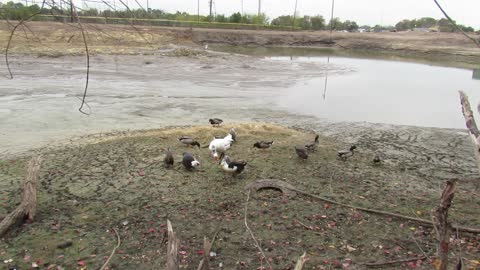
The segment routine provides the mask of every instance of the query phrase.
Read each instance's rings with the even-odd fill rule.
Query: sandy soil
[[[78,262],[83,261],[89,269],[97,269],[117,242],[111,228],[118,228],[122,242],[111,263],[111,269],[146,269],[161,268],[165,263],[165,223],[170,219],[181,240],[181,264],[183,269],[195,269],[202,257],[198,253],[202,246],[204,236],[211,237],[219,229],[218,238],[213,248],[216,255],[212,259],[213,269],[257,269],[265,264],[244,227],[245,185],[256,179],[267,178],[282,179],[300,189],[346,203],[429,219],[429,210],[436,205],[444,180],[454,178],[460,180],[451,215],[452,220],[460,224],[478,227],[480,203],[478,178],[471,160],[465,160],[461,152],[470,150],[464,140],[451,144],[451,133],[444,131],[418,134],[413,130],[376,130],[363,126],[362,136],[356,139],[360,151],[346,162],[336,159],[336,151],[347,145],[321,135],[318,150],[305,162],[298,160],[292,147],[312,140],[314,134],[269,124],[235,124],[240,138],[229,153],[232,158],[248,160],[247,170],[235,178],[225,177],[218,165],[209,158],[207,149],[185,148],[175,139],[182,135],[192,136],[205,145],[213,135],[224,135],[231,125],[218,128],[206,127],[176,128],[89,137],[88,141],[57,150],[45,151],[40,180],[38,217],[35,222],[12,231],[0,243],[1,259],[14,258],[14,264],[23,269],[39,259],[45,269],[52,264],[67,269],[80,269]],[[365,269],[364,263],[385,261],[431,254],[435,251],[435,235],[432,229],[408,221],[379,216],[323,203],[304,196],[286,197],[273,190],[266,190],[253,195],[248,204],[248,221],[274,269],[291,269],[299,255],[306,251],[310,259],[304,269],[336,269]],[[4,159],[0,163],[2,216],[14,208],[19,199],[17,188],[24,174],[25,158]],[[165,169],[161,163],[164,147],[173,147],[178,162],[183,151],[191,151],[203,164],[197,171],[188,172],[179,164],[172,169]],[[466,263],[475,269],[480,247],[478,236],[462,233],[462,248]],[[251,146],[256,140],[275,139],[273,149],[259,152]],[[432,147],[428,136],[445,136],[444,145]],[[385,161],[381,166],[372,165],[372,157],[375,152],[382,154]],[[429,260],[414,261],[417,269],[430,269]],[[353,139],[352,127],[346,133],[337,125],[338,133]],[[72,239],[73,246],[63,249],[56,246]],[[408,269],[406,263],[381,269]]]
[[[336,49],[341,52],[382,54],[410,59],[424,59],[438,61],[457,66],[478,68],[480,61],[480,50],[470,41],[461,35],[453,33],[421,33],[413,32],[391,33],[334,33],[331,42],[329,32],[323,31],[312,32],[302,31],[296,32],[274,31],[236,30],[206,29],[196,29],[165,27],[139,26],[135,29],[128,25],[113,25],[85,24],[88,42],[92,53],[117,54],[128,54],[151,53],[160,48],[170,47],[170,45],[201,46],[205,44],[224,44],[238,46],[292,46]],[[12,52],[52,56],[79,54],[83,54],[84,48],[82,37],[77,25],[40,22],[28,22],[28,28],[19,27],[12,45]],[[9,36],[9,25],[3,20],[0,24],[0,44],[6,44]]]

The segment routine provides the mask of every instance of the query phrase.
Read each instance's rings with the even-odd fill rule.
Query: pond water
[[[336,57],[274,57],[279,62],[291,61],[302,62],[318,62],[325,63],[329,62],[331,66],[342,66],[354,71],[349,73],[329,75],[327,82],[325,77],[306,80],[289,87],[290,91],[278,99],[278,103],[290,111],[311,115],[333,121],[364,121],[368,122],[448,128],[465,128],[459,103],[458,90],[463,90],[469,95],[472,104],[476,104],[480,99],[480,80],[474,80],[472,70],[434,66],[405,62]]]
[[[83,92],[85,65],[83,57],[78,56],[55,58],[13,57],[11,63],[15,77],[12,81],[6,78],[6,69],[0,71],[0,151],[17,152],[58,142],[76,136],[120,130],[148,129],[176,125],[189,125],[208,124],[207,119],[214,117],[224,118],[227,122],[264,121],[289,125],[303,122],[307,126],[324,123],[349,121],[450,128],[464,128],[457,90],[465,90],[475,105],[480,99],[480,80],[473,80],[471,70],[433,66],[415,63],[332,56],[328,58],[324,52],[293,54],[262,49],[262,57],[231,56],[220,53],[194,58],[156,55],[118,56],[99,55],[91,58],[91,80],[87,99],[91,114],[86,116],[78,112],[79,98]],[[328,74],[327,88],[324,83]]]

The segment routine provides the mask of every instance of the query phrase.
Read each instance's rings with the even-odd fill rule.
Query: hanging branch
[[[5,61],[10,77],[10,79],[13,79],[13,75],[11,71],[8,55],[10,46],[15,32],[19,26],[24,24],[24,22],[29,20],[34,17],[40,14],[42,9],[43,9],[45,4],[46,0],[43,0],[41,7],[39,11],[30,15],[25,18],[22,19],[15,25],[11,31],[7,44],[5,51]]]
[[[461,29],[456,23],[446,12],[438,2],[437,0],[434,0],[435,4],[437,5],[440,10],[444,15],[457,30],[459,31],[466,37],[472,41],[476,44],[476,46],[480,48],[480,43],[474,38],[470,36]]]
[[[84,106],[86,103],[86,99],[88,88],[89,83],[90,65],[90,57],[88,45],[85,33],[85,31],[81,22],[80,23],[80,18],[78,14],[76,6],[71,2],[73,13],[77,20],[77,23],[80,29],[84,43],[85,49],[87,66],[86,73],[86,79],[84,91],[81,104],[79,108],[79,112],[86,115],[89,115],[90,113],[85,112],[82,110]]]
[[[132,20],[130,20],[130,24],[132,28],[134,28],[137,33],[146,41],[149,46],[149,47],[153,48],[153,46],[151,44],[145,37],[138,28],[134,25]],[[128,6],[121,0],[119,0],[122,5],[126,7],[127,11],[131,14],[132,18],[135,18],[134,14]]]
[[[459,91],[461,106],[462,104],[462,112],[464,116],[466,125],[470,135],[470,137],[474,145],[474,154],[476,158],[478,168],[480,173],[480,132],[475,121],[468,97],[463,91]],[[478,109],[480,113],[480,107],[476,109]]]

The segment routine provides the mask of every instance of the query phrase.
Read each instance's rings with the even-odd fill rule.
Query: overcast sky
[[[438,19],[443,16],[432,0],[335,0],[335,16],[344,20],[348,19],[356,21],[360,24],[364,24],[375,25],[375,24],[392,25],[401,20],[406,18],[410,19],[424,17],[433,17]],[[480,29],[480,0],[439,0],[446,10],[457,22]],[[149,4],[151,8],[157,8],[165,10],[169,12],[184,11],[195,14],[197,11],[197,0],[149,0]],[[298,12],[302,15],[314,15],[318,14],[322,15],[326,18],[330,18],[331,0],[298,0]],[[262,12],[265,12],[270,19],[280,15],[293,14],[295,0],[262,0]],[[234,12],[240,11],[242,0],[214,0],[216,13],[229,15]],[[243,0],[244,13],[256,13],[258,9],[258,0]],[[201,14],[208,14],[208,4],[209,0],[200,0],[200,10]],[[135,0],[128,0],[131,7],[135,6]],[[141,4],[146,6],[147,0],[138,0]]]

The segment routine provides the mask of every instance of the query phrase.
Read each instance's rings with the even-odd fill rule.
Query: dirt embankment
[[[85,24],[88,42],[93,53],[133,54],[144,53],[151,53],[156,50],[168,47],[172,45],[193,46],[208,44],[224,44],[238,46],[272,46],[295,47],[331,48],[345,51],[392,55],[400,57],[441,61],[459,66],[478,67],[480,63],[480,49],[462,35],[454,33],[423,33],[413,32],[391,33],[333,33],[331,37],[328,31],[301,31],[297,32],[253,30],[198,29],[146,26],[115,25]],[[12,52],[31,53],[50,56],[82,53],[84,49],[82,37],[77,25],[73,24],[50,23],[44,22],[28,22],[28,28],[19,27],[12,43]],[[10,26],[3,20],[0,24],[0,43],[3,47],[7,44]]]

